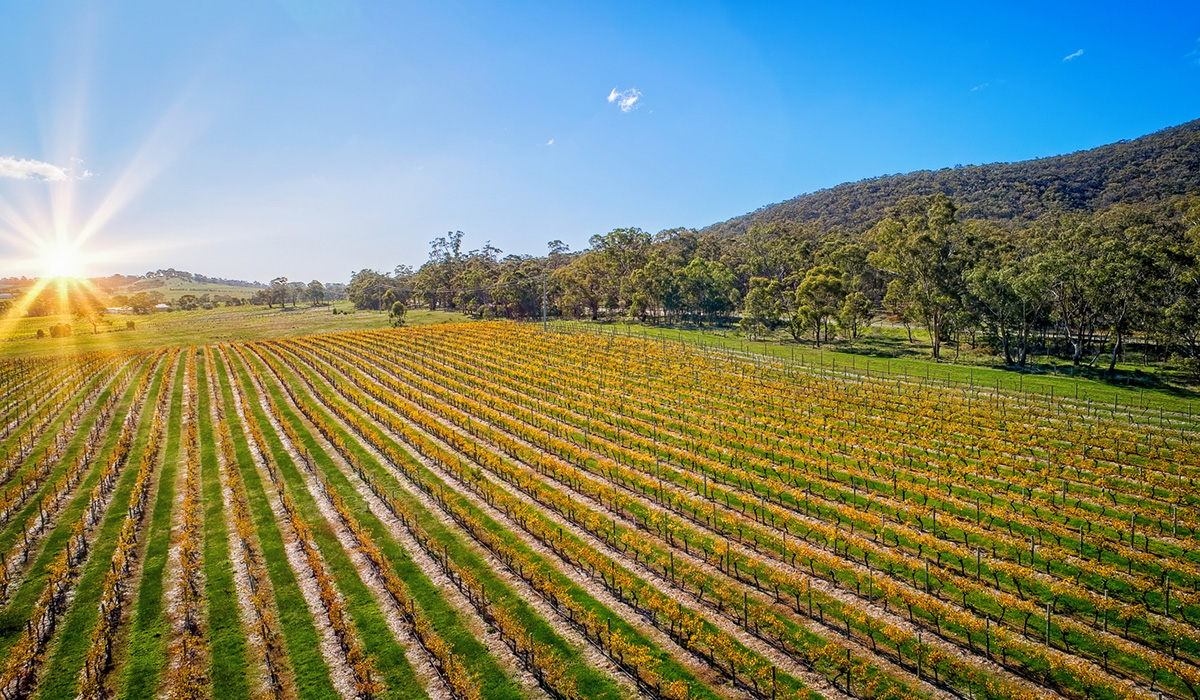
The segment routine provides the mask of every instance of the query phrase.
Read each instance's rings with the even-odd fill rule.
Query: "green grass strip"
[[[204,505],[204,552],[206,587],[208,602],[208,634],[211,652],[210,671],[213,697],[223,700],[249,700],[251,695],[247,673],[247,655],[246,632],[241,624],[237,594],[234,582],[216,449],[217,441],[210,411],[209,379],[206,375],[206,363],[198,356],[196,365],[198,394],[198,429],[201,454],[201,477]]]

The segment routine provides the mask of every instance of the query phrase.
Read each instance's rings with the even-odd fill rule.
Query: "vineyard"
[[[800,363],[586,331],[548,333],[513,323],[476,323],[0,363],[0,699],[549,698],[1112,699],[1200,698],[1200,454],[1190,416],[1117,410],[1085,400],[997,392],[995,388],[808,368]]]

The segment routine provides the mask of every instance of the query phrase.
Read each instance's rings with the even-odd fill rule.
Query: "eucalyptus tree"
[[[912,324],[914,320],[913,307],[907,286],[903,279],[895,278],[888,283],[882,302],[884,309],[889,313],[889,320],[901,324],[905,329],[910,343],[915,343],[912,332]]]
[[[750,324],[756,327],[760,326],[767,330],[774,330],[779,323],[784,314],[784,309],[780,299],[780,290],[781,284],[778,280],[761,277],[755,277],[750,280],[748,292],[745,297],[742,311],[743,319],[748,319]]]
[[[700,322],[725,317],[740,306],[741,300],[734,275],[723,263],[696,257],[679,272],[679,283],[683,308],[696,320]]]
[[[1161,331],[1166,341],[1176,348],[1178,354],[1194,375],[1200,376],[1200,195],[1178,201],[1176,208],[1181,215],[1180,230],[1162,256],[1163,269],[1161,290],[1162,302]]]
[[[957,219],[957,208],[945,194],[907,197],[888,210],[888,216],[873,228],[872,233],[877,249],[871,257],[873,264],[903,280],[904,288],[915,315],[930,334],[933,359],[939,359],[950,321],[962,298],[962,273],[971,251],[971,243]]]
[[[676,276],[677,269],[672,260],[661,250],[655,250],[650,254],[646,263],[631,275],[632,298],[635,314],[644,317],[648,316],[657,319],[674,317],[680,310],[680,297],[679,282]]]
[[[613,295],[607,270],[601,265],[596,257],[588,254],[582,254],[574,259],[568,264],[551,272],[550,280],[556,289],[560,290],[560,302],[562,310],[570,316],[578,318],[586,315],[595,321],[598,317],[601,309]]]
[[[793,337],[798,340],[808,330],[813,331],[815,344],[819,347],[822,341],[821,335],[824,330],[824,341],[829,342],[829,321],[836,316],[846,296],[846,288],[843,271],[831,265],[820,265],[809,270],[795,292],[795,307],[797,311],[793,313],[790,326]]]
[[[326,290],[324,285],[318,280],[313,280],[307,285],[305,295],[307,299],[313,306],[324,303],[326,296]]]
[[[965,273],[964,278],[970,305],[976,309],[989,331],[999,342],[1005,364],[1024,367],[1028,358],[1034,333],[1046,323],[1050,306],[1046,278],[1035,269],[1031,269],[1024,260],[1003,260],[994,265],[981,263]]]
[[[1108,371],[1113,371],[1130,333],[1137,329],[1148,329],[1156,322],[1161,306],[1161,292],[1164,281],[1164,258],[1168,250],[1173,222],[1157,216],[1151,210],[1119,205],[1093,216],[1100,240],[1097,250],[1098,256],[1092,266],[1096,289],[1101,290],[1095,301],[1108,329],[1112,346]]]
[[[384,292],[394,286],[392,278],[374,270],[362,269],[352,275],[350,283],[347,289],[347,297],[358,310],[383,310],[382,301]]]
[[[871,317],[871,302],[865,294],[859,291],[852,291],[846,295],[837,315],[838,327],[851,339],[857,339],[860,331],[869,321]]]
[[[542,299],[542,278],[545,271],[544,263],[547,259],[510,255],[501,261],[493,297],[498,311],[508,318],[532,318],[540,315]]]
[[[631,276],[635,271],[645,265],[652,241],[651,235],[638,228],[617,228],[606,234],[593,235],[589,240],[592,249],[582,257],[594,257],[594,270],[603,274],[606,279],[603,285],[607,292],[604,296],[604,306],[610,311],[619,311],[628,307],[632,296]]]

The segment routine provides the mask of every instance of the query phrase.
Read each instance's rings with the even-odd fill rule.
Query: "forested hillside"
[[[1070,154],[1019,162],[960,167],[883,176],[847,183],[760,208],[756,211],[704,228],[701,232],[735,237],[757,224],[779,224],[814,223],[827,230],[865,231],[885,216],[886,210],[906,196],[944,194],[956,201],[960,218],[1010,222],[1017,227],[1053,212],[1093,212],[1118,204],[1153,204],[1200,189],[1200,119],[1141,137]]]

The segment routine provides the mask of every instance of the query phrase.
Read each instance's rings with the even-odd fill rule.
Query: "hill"
[[[1023,225],[1053,211],[1096,211],[1117,203],[1154,204],[1185,193],[1200,191],[1200,119],[1137,138],[1074,153],[1019,162],[960,167],[875,177],[803,195],[705,228],[702,233],[734,237],[757,224],[815,224],[823,230],[863,231],[884,217],[885,210],[906,196],[944,193],[956,201],[961,219],[983,219]]]
[[[267,287],[262,283],[211,277],[171,268],[166,270],[156,270],[138,276],[122,275],[113,275],[109,277],[91,279],[92,283],[110,295],[120,294],[131,295],[140,292],[159,292],[168,300],[174,300],[186,294],[199,295],[220,295],[248,299],[258,290]]]
[[[243,299],[250,299],[258,288],[244,284],[232,284],[206,281],[200,282],[180,277],[158,277],[154,278],[140,278],[129,284],[122,285],[111,290],[110,293],[130,295],[140,292],[160,292],[169,302],[187,294],[198,296],[205,295],[221,295]]]
[[[172,269],[149,272],[144,275],[127,275],[115,274],[105,277],[94,277],[87,280],[102,296],[131,295],[141,292],[155,292],[161,294],[164,300],[173,301],[184,295],[234,297],[241,299],[250,299],[259,289],[264,289],[268,286],[262,283],[211,277]],[[37,287],[40,279],[24,277],[0,278],[0,294],[19,295],[24,294]]]

